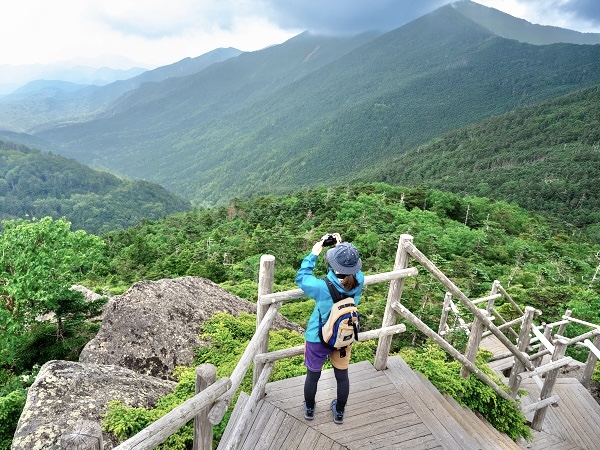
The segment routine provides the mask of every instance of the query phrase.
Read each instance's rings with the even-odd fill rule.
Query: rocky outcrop
[[[174,382],[143,375],[122,367],[98,365],[64,361],[51,361],[43,365],[35,381],[29,390],[25,407],[19,421],[12,445],[12,450],[59,449],[61,436],[76,423],[86,419],[101,424],[102,416],[107,410],[109,400],[119,400],[129,406],[147,408],[154,407],[158,399],[173,390]],[[109,434],[104,433],[103,438],[106,448],[113,448],[115,444]]]
[[[216,312],[226,312],[236,316],[242,312],[256,314],[256,305],[229,293],[216,284],[209,280],[197,277],[184,277],[180,278],[138,282],[122,295],[114,298],[107,306],[101,328],[95,338],[87,344],[80,356],[80,362],[117,365],[128,368],[142,374],[169,379],[175,366],[191,365],[194,354],[194,350],[203,344],[199,337],[199,328],[202,323],[213,316]],[[279,315],[274,325],[276,329],[284,328],[293,329],[302,332],[302,328]]]

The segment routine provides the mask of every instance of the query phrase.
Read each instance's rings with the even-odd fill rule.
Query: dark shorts
[[[339,350],[332,350],[328,348],[321,343],[314,343],[306,341],[305,343],[304,356],[304,364],[311,372],[320,372],[327,357],[331,360],[333,367],[343,370],[348,369],[351,352],[351,345],[346,350],[346,354],[344,358],[341,357]]]

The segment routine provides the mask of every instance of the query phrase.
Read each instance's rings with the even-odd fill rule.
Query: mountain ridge
[[[35,135],[56,152],[123,175],[152,180],[204,207],[236,197],[282,192],[315,184],[340,182],[366,165],[381,163],[450,130],[600,82],[600,46],[567,44],[534,45],[500,37],[465,15],[453,3],[386,34],[336,42],[304,33],[279,45],[217,63],[194,75],[145,85],[118,98],[94,120],[76,124],[63,123],[59,127],[39,128]],[[490,9],[477,5],[478,9],[486,12]],[[470,8],[476,4],[460,2]],[[522,20],[503,16],[507,20]]]

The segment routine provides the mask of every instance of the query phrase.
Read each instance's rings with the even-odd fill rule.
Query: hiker
[[[335,424],[342,424],[349,392],[349,384],[348,369],[351,350],[351,346],[342,350],[332,350],[322,343],[319,336],[319,317],[322,323],[327,319],[333,305],[333,300],[325,280],[314,276],[313,271],[316,264],[317,258],[325,246],[334,245],[325,253],[325,262],[328,268],[328,272],[326,278],[330,280],[335,289],[345,297],[353,296],[355,305],[359,303],[365,275],[361,272],[362,262],[355,246],[347,242],[342,242],[341,236],[337,233],[326,235],[313,245],[312,251],[303,260],[296,276],[296,283],[305,293],[309,297],[315,300],[316,304],[309,319],[305,333],[304,363],[307,368],[307,374],[304,387],[304,418],[311,421],[314,417],[317,386],[325,360],[328,356],[332,364],[337,384],[337,398],[332,401],[331,407]]]

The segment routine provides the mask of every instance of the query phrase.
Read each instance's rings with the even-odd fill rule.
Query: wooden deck
[[[303,418],[303,376],[267,384],[265,399],[260,402],[255,411],[252,424],[246,433],[239,448],[244,450],[257,449],[289,450],[298,449],[360,449],[364,450],[377,449],[521,449],[521,447],[467,410],[442,396],[428,381],[422,379],[408,367],[400,357],[391,357],[386,371],[377,371],[368,361],[350,365],[351,390],[343,425],[333,423],[330,407],[331,400],[336,397],[336,385],[333,370],[325,370],[320,379],[314,420],[308,421]],[[247,396],[240,398],[229,424],[235,423],[237,410],[247,400]],[[221,442],[227,442],[228,436],[227,430]]]
[[[534,450],[563,450],[600,449],[600,406],[583,385],[575,378],[558,378],[554,391],[561,399],[556,406],[548,408],[541,432],[533,431],[534,440],[529,443],[518,441],[522,448]],[[531,379],[526,379],[520,387],[529,394],[521,397],[521,401],[524,406],[534,403],[539,399],[540,389],[536,382]],[[481,346],[496,354],[506,353],[505,347],[494,337],[488,337],[482,341]],[[501,376],[505,369],[512,367],[513,357],[492,362],[490,366]],[[530,413],[526,416],[529,421],[533,420],[534,413]]]

